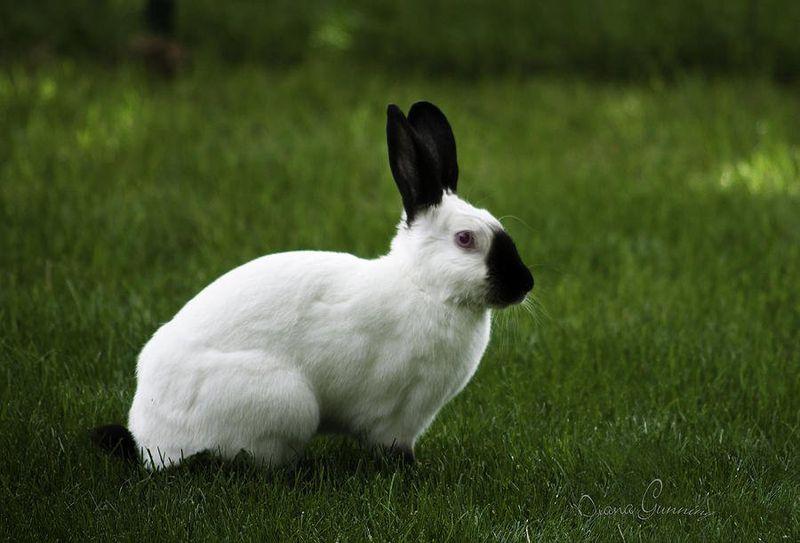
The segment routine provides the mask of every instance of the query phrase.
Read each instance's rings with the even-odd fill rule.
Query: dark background
[[[233,61],[248,60],[271,66],[288,65],[324,55],[389,69],[456,74],[467,76],[548,71],[583,73],[602,77],[670,75],[686,70],[766,75],[783,80],[796,78],[800,70],[800,2],[789,0],[677,0],[665,2],[642,0],[583,1],[579,0],[510,1],[502,3],[446,0],[391,2],[386,0],[333,2],[283,0],[264,2],[194,0],[178,2],[176,38],[191,49]],[[125,57],[131,37],[142,30],[141,3],[129,1],[45,1],[33,2],[3,2],[0,8],[0,48],[4,56],[66,54],[116,61]]]

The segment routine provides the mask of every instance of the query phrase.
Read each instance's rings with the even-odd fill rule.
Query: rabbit
[[[402,200],[403,212],[387,255],[369,261],[347,253],[312,251],[285,252],[261,257],[228,272],[206,287],[153,335],[138,357],[136,390],[126,428],[117,424],[94,429],[94,442],[125,457],[140,459],[150,470],[174,466],[195,453],[207,451],[228,459],[245,450],[252,459],[274,466],[293,464],[314,434],[335,432],[358,436],[371,447],[414,461],[416,440],[427,429],[440,409],[463,389],[476,370],[490,339],[491,311],[521,302],[534,285],[533,277],[501,223],[486,210],[476,208],[457,196],[458,169],[455,140],[447,117],[430,102],[416,102],[406,115],[395,105],[388,106],[386,128],[390,168]]]

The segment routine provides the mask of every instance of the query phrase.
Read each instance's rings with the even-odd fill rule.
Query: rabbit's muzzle
[[[494,307],[503,307],[521,302],[534,285],[534,280],[532,274],[523,262],[511,237],[503,230],[496,230],[487,258],[488,277],[488,291],[487,304]]]

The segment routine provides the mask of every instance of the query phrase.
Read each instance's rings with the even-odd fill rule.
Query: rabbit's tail
[[[138,459],[137,448],[134,438],[128,429],[122,425],[114,424],[97,427],[90,431],[90,436],[93,443],[102,449],[113,455],[128,461],[134,461]]]

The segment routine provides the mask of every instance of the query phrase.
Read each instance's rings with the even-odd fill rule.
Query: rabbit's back
[[[277,348],[281,343],[289,343],[293,335],[310,325],[316,311],[322,306],[331,304],[346,295],[348,279],[358,275],[369,262],[349,254],[317,251],[297,251],[264,256],[236,268],[218,278],[187,303],[175,316],[169,324],[174,333],[184,339],[196,337],[204,343],[222,350]]]

